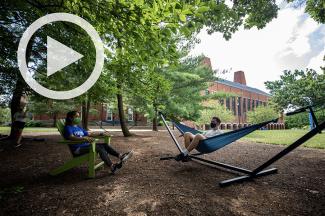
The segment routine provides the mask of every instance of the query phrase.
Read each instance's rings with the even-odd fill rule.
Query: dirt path
[[[57,135],[42,135],[48,141],[26,143],[20,148],[14,151],[0,152],[1,163],[0,172],[0,188],[24,187],[23,192],[4,196],[0,200],[0,215],[171,215],[320,215],[325,215],[325,150],[299,148],[274,165],[279,169],[279,174],[261,178],[254,181],[235,185],[225,188],[219,188],[218,182],[237,175],[218,169],[210,168],[194,162],[180,163],[173,161],[159,161],[160,156],[177,153],[176,149],[166,132],[137,132],[135,137],[125,138],[118,132],[114,132],[112,145],[122,152],[133,148],[135,152],[134,157],[127,163],[119,173],[112,175],[105,169],[98,171],[95,179],[86,180],[86,167],[76,168],[56,177],[50,177],[47,171],[60,165],[69,158],[70,154],[67,147],[55,142],[61,138]],[[259,144],[251,144],[238,142],[205,157],[249,168],[253,168],[283,148],[279,146]]]

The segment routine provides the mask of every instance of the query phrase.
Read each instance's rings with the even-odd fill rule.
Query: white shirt
[[[26,113],[22,111],[19,112],[19,111],[15,113],[14,116],[14,120],[17,121],[22,122],[26,122],[27,118],[26,117]]]
[[[214,130],[215,129],[211,129],[203,133],[204,136],[208,138],[218,135],[224,133],[222,131],[218,129]]]

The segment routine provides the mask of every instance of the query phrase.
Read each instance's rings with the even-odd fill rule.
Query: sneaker
[[[191,159],[189,155],[184,155],[184,153],[181,153],[175,157],[175,160],[178,161],[186,162],[191,161]]]
[[[14,146],[14,148],[18,148],[18,147],[22,146],[22,143],[16,143]]]
[[[179,161],[184,160],[182,159],[186,156],[182,153],[181,153],[179,154],[175,157],[176,162],[177,161]]]
[[[185,155],[181,161],[184,162],[188,162],[192,160],[189,155]]]
[[[111,168],[111,173],[114,174],[122,167],[122,163],[116,163],[118,164],[113,164],[113,166]]]
[[[130,150],[132,151],[122,154],[121,159],[120,157],[121,162],[124,162],[129,159],[133,156],[133,150]]]

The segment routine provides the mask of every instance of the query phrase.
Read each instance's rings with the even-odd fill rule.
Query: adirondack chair
[[[104,139],[105,143],[109,144],[111,136],[104,135],[102,136],[97,136],[95,137],[95,141],[91,143],[91,147],[89,153],[81,155],[82,156],[75,156],[71,151],[72,158],[73,159],[71,159],[61,166],[51,171],[50,170],[50,175],[55,176],[66,171],[85,163],[87,163],[88,167],[88,178],[94,178],[96,169],[101,168],[104,164],[104,162],[102,161],[96,165],[97,153],[95,149],[97,140],[100,139]],[[80,141],[73,141],[64,139],[64,129],[65,121],[64,119],[60,119],[59,121],[58,119],[56,126],[61,135],[64,140],[59,141],[59,143],[69,145],[71,145],[80,143]]]

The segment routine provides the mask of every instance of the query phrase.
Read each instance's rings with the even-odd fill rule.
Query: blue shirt
[[[82,128],[78,126],[68,125],[67,124],[64,128],[64,138],[69,140],[70,136],[72,135],[76,137],[82,137],[87,136],[89,135],[87,131]],[[88,147],[90,146],[89,142],[85,142],[80,144],[75,144],[69,145],[70,149],[76,153],[78,153],[79,149],[82,147]]]

